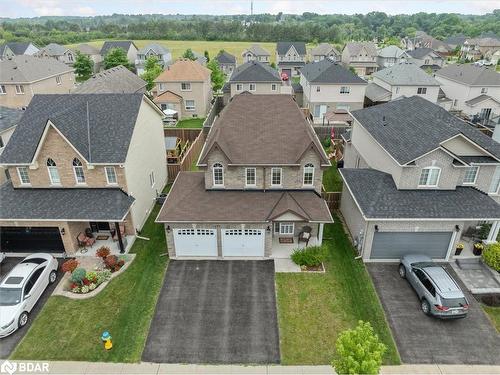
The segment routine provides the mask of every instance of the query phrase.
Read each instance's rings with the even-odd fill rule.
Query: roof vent
[[[387,125],[386,118],[385,114],[382,118],[382,125],[385,126]]]

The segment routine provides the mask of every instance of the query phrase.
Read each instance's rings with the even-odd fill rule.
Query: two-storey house
[[[147,82],[123,66],[120,65],[95,74],[83,83],[77,85],[73,92],[74,93],[86,94],[95,93],[146,93]]]
[[[406,61],[409,59],[409,55],[405,51],[398,47],[394,45],[389,45],[378,50],[377,58],[377,62],[380,68],[383,69]]]
[[[0,156],[8,143],[18,123],[24,112],[23,110],[18,109],[14,109],[0,106]],[[2,185],[8,180],[10,180],[9,170],[0,166],[0,185]]]
[[[310,53],[312,61],[317,62],[327,58],[333,61],[337,62],[341,60],[341,55],[339,51],[332,45],[328,43],[321,43],[315,47],[311,49]]]
[[[135,238],[136,231],[140,231],[154,205],[157,194],[161,192],[166,182],[166,169],[162,117],[161,111],[143,94],[68,94],[64,95],[36,95],[20,120],[0,158],[0,164],[9,170],[11,181],[0,187],[0,247],[2,252],[11,253],[40,251],[73,255],[82,252],[97,250],[101,246],[109,246],[114,253],[127,251]]]
[[[138,50],[137,55],[135,62],[136,71],[138,75],[143,75],[144,71],[146,60],[151,57],[156,57],[157,60],[160,66],[163,68],[172,62],[172,56],[171,51],[167,48],[161,45],[153,43],[148,45],[142,49]]]
[[[342,52],[342,56],[341,60],[344,65],[352,67],[359,76],[368,76],[378,70],[377,53],[376,45],[372,42],[348,42],[345,46]]]
[[[439,82],[430,75],[412,63],[403,62],[396,65],[378,71],[372,75],[372,81],[367,85],[365,105],[368,106],[396,99],[403,96],[408,97],[418,95],[434,103],[438,101],[440,86]]]
[[[233,55],[223,50],[221,50],[214,59],[217,61],[219,67],[226,76],[230,76],[233,72],[236,67],[236,57]]]
[[[74,51],[62,45],[55,43],[51,43],[46,46],[40,49],[35,55],[41,57],[51,57],[72,67],[76,59],[76,55]]]
[[[88,44],[80,44],[75,47],[75,51],[76,51],[90,58],[93,63],[93,72],[95,73],[100,71],[103,59],[98,48]]]
[[[265,49],[259,45],[257,44],[253,44],[252,46],[242,52],[243,61],[246,62],[252,61],[256,61],[269,64],[270,62],[270,53]]]
[[[318,62],[307,63],[301,71],[300,79],[300,83],[302,87],[302,106],[309,109],[312,118],[314,123],[322,123],[327,112],[342,110],[348,111],[363,108],[365,93],[367,82],[343,66],[328,59],[325,59]]]
[[[276,45],[276,64],[280,74],[285,74],[289,77],[295,76],[299,76],[301,68],[305,65],[307,55],[306,46],[304,42],[278,42]]]
[[[289,255],[293,249],[305,244],[298,239],[308,238],[307,245],[322,244],[324,224],[333,221],[327,205],[320,195],[323,171],[330,163],[310,123],[306,121],[301,111],[290,95],[258,95],[242,94],[234,97],[230,103],[223,109],[211,128],[197,164],[201,172],[179,172],[156,221],[164,224],[170,258],[195,257],[218,258],[245,257],[272,257],[284,251]]]
[[[496,72],[494,68],[490,68],[483,66],[479,66],[472,64],[451,64],[435,73],[435,77],[440,83],[446,97],[452,100],[451,110],[458,111],[472,120],[486,123],[491,119],[500,114],[500,74]]]
[[[430,48],[418,48],[407,52],[410,57],[408,61],[418,66],[422,69],[436,71],[442,68],[444,64],[444,60],[442,56],[432,49]]]
[[[100,51],[100,54],[102,57],[104,59],[108,52],[116,48],[120,48],[124,50],[127,56],[129,62],[133,67],[137,58],[138,49],[133,41],[105,41]]]
[[[10,42],[0,45],[0,60],[11,58],[15,56],[22,55],[33,55],[39,51],[39,48],[30,42]]]
[[[346,222],[359,253],[365,261],[398,261],[404,254],[421,253],[440,260],[447,260],[454,254],[457,243],[463,242],[472,247],[472,243],[465,238],[470,228],[474,229],[482,222],[492,223],[486,242],[496,241],[500,226],[500,144],[442,108],[418,96],[414,96],[351,112],[354,121],[351,134],[345,140],[344,168],[340,170],[344,183],[340,207]]]
[[[27,107],[35,94],[63,94],[68,93],[75,87],[75,80],[74,69],[63,63],[51,58],[36,57],[27,55],[19,55],[6,60],[0,61],[0,106],[12,108],[22,108]]]
[[[194,61],[187,59],[180,59],[165,69],[155,80],[155,86],[153,89],[154,102],[164,110],[171,109],[178,112],[179,118],[200,117],[205,117],[209,110],[212,97],[211,70]]]

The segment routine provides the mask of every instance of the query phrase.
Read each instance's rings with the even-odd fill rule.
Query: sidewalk
[[[73,374],[86,375],[109,374],[119,374],[123,375],[130,374],[153,374],[157,375],[170,374],[290,374],[297,375],[320,374],[335,374],[331,366],[290,366],[270,365],[266,366],[210,365],[155,364],[151,363],[125,364],[81,362],[58,362],[48,361],[49,374]],[[402,365],[400,366],[383,366],[381,373],[386,374],[500,374],[500,366],[476,365]],[[40,374],[48,372],[37,371],[25,372],[15,371],[10,374]],[[20,361],[11,361],[11,365],[18,362],[18,370]],[[2,373],[10,373],[5,370],[2,365]],[[44,362],[29,362],[41,364]]]

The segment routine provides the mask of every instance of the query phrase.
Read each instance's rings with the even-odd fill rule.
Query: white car
[[[57,276],[58,262],[52,255],[44,253],[36,253],[27,257],[13,268],[0,282],[0,338],[5,337],[11,334],[19,328],[25,326],[28,322],[30,313],[33,308],[49,284],[55,283]]]

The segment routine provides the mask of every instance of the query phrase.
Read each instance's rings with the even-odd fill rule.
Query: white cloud
[[[77,8],[77,15],[82,16],[89,16],[96,15],[97,13],[95,9],[91,7],[87,6],[82,6]]]

